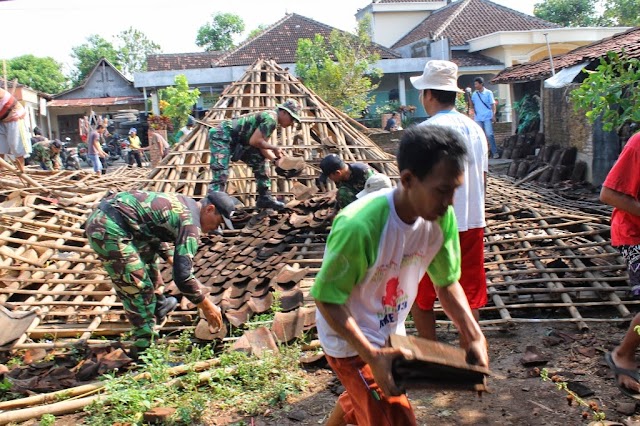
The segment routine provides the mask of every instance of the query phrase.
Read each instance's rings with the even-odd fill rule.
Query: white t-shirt
[[[348,205],[335,219],[328,239],[322,265],[309,294],[321,302],[345,305],[368,340],[376,347],[383,347],[390,334],[405,334],[404,323],[416,297],[420,280],[426,270],[436,286],[445,287],[458,281],[460,274],[460,248],[455,216],[452,207],[437,221],[429,221],[419,218],[412,224],[406,224],[397,215],[393,200],[394,188],[372,193]],[[331,357],[342,358],[358,355],[356,350],[328,324],[319,311],[316,312],[316,322],[319,339],[325,352]]]
[[[484,173],[488,171],[488,151],[487,140],[482,128],[470,118],[453,110],[440,112],[419,125],[437,125],[457,130],[462,134],[467,151],[467,159],[464,172],[464,182],[456,191],[454,195],[454,208],[459,231],[463,232],[471,229],[484,228],[486,224],[485,219],[485,196]]]

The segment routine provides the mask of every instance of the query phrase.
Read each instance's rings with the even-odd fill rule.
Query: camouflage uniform
[[[33,145],[33,150],[31,154],[30,159],[32,161],[38,162],[44,170],[60,169],[61,165],[60,158],[58,153],[54,153],[51,148],[51,142],[39,142]]]
[[[121,192],[102,201],[100,205],[90,216],[86,225],[86,232],[90,245],[102,260],[105,269],[111,278],[115,290],[124,307],[127,317],[133,326],[133,333],[138,348],[145,349],[156,335],[154,328],[157,297],[154,290],[162,283],[156,261],[159,253],[165,259],[171,254],[166,250],[169,242],[175,244],[173,279],[180,291],[194,304],[198,304],[204,300],[205,294],[193,271],[193,258],[198,248],[200,232],[199,211],[195,200],[178,194],[137,191]]]
[[[216,127],[209,130],[209,143],[211,155],[210,166],[213,176],[208,190],[225,191],[229,173],[229,167],[230,161],[236,161],[240,160],[247,164],[254,172],[258,194],[263,195],[268,193],[270,188],[270,182],[266,172],[266,166],[265,159],[259,149],[249,145],[249,140],[256,130],[260,130],[265,140],[269,138],[277,126],[277,112],[273,110],[240,116],[232,120],[225,120]]]
[[[349,180],[338,183],[338,189],[336,198],[337,202],[337,208],[342,209],[357,199],[357,194],[364,189],[367,179],[375,173],[373,169],[367,165],[362,163],[352,163],[347,165],[351,172],[350,178]]]

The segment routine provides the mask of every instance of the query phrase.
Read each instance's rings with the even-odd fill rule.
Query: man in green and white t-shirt
[[[392,361],[396,358],[412,356],[402,350],[384,347],[388,337],[393,333],[404,334],[404,323],[416,296],[419,282],[425,271],[431,277],[443,308],[456,325],[471,357],[481,365],[488,366],[486,340],[473,317],[464,293],[458,282],[460,274],[460,250],[456,220],[452,206],[454,191],[462,182],[466,149],[458,133],[439,126],[407,128],[400,144],[397,159],[400,172],[400,184],[397,189],[382,190],[366,196],[347,206],[335,219],[328,239],[322,266],[310,291],[316,302],[318,334],[329,363],[345,388],[327,424],[415,424],[415,416],[407,399],[394,383],[391,372]]]

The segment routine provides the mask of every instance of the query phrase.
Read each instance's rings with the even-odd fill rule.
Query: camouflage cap
[[[293,119],[300,123],[300,116],[299,116],[301,109],[300,105],[295,99],[289,98],[283,103],[278,105],[277,108],[287,111],[291,115]]]

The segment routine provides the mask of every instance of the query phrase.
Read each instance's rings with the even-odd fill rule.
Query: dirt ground
[[[587,403],[595,402],[605,414],[607,420],[634,426],[640,425],[629,421],[634,419],[640,422],[640,413],[633,399],[625,396],[615,386],[613,376],[603,359],[604,354],[611,349],[622,339],[628,323],[618,325],[605,322],[592,323],[591,330],[580,332],[572,323],[520,325],[507,332],[491,331],[486,333],[490,346],[491,368],[499,377],[489,379],[488,384],[491,393],[478,397],[474,392],[413,390],[408,393],[415,410],[419,425],[455,426],[460,425],[498,425],[503,426],[548,425],[590,425],[593,419],[591,410],[574,403],[569,407],[566,392],[557,389],[555,384],[535,375],[533,366],[523,366],[521,360],[528,346],[535,346],[549,361],[537,368],[547,368],[551,375],[556,374],[568,383],[580,383],[594,394],[583,398]],[[336,402],[339,385],[330,369],[314,368],[306,372],[308,387],[303,393],[291,397],[282,408],[268,410],[260,416],[248,417],[211,411],[205,414],[205,425],[323,425]],[[82,414],[58,417],[56,426],[70,426],[82,423]],[[439,339],[444,343],[457,344],[457,334],[439,329]],[[584,420],[582,412],[588,412],[589,416]],[[25,425],[39,425],[36,420]]]
[[[503,377],[490,379],[488,383],[491,393],[479,397],[473,392],[443,391],[409,391],[409,397],[414,407],[419,424],[444,426],[463,425],[563,425],[587,425],[594,421],[589,408],[568,405],[566,392],[557,389],[555,384],[535,376],[533,367],[524,367],[520,361],[528,346],[536,346],[550,361],[540,368],[546,368],[569,382],[576,382],[593,391],[593,395],[583,398],[588,403],[594,401],[605,414],[607,420],[620,422],[632,420],[637,407],[634,400],[621,394],[614,384],[613,376],[604,362],[603,355],[617,344],[623,337],[627,324],[618,326],[604,322],[594,324],[589,331],[579,332],[574,324],[546,325],[522,325],[509,332],[488,332],[492,370]],[[207,424],[237,424],[241,420],[248,425],[323,425],[337,398],[333,391],[337,386],[333,373],[325,368],[308,371],[309,389],[291,400],[283,409],[271,411],[262,416],[251,418],[216,417],[213,412]],[[457,336],[450,332],[439,332],[439,337],[443,342],[457,344]],[[581,414],[586,411],[591,415],[585,420]],[[636,418],[640,421],[640,410]]]

